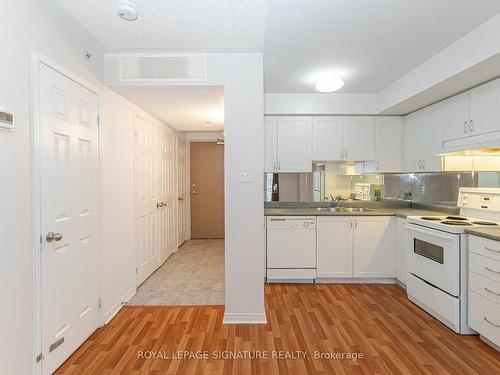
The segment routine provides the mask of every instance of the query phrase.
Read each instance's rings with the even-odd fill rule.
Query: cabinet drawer
[[[500,283],[500,262],[491,259],[474,253],[469,253],[469,270],[485,277],[496,282]]]
[[[500,305],[500,284],[494,281],[477,274],[473,272],[469,272],[469,290],[474,292]]]
[[[500,261],[500,242],[476,236],[470,235],[469,238],[469,251],[478,254]]]
[[[500,346],[500,305],[497,304],[487,299],[472,291],[469,291],[469,301],[468,322],[470,327],[495,344]]]

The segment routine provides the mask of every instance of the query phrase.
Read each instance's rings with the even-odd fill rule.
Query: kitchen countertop
[[[265,208],[264,213],[265,216],[396,216],[402,218],[406,218],[409,216],[438,216],[447,215],[447,213],[431,210],[407,207],[405,208],[382,208],[372,209],[362,212],[341,212],[319,211],[314,208]]]
[[[498,227],[480,227],[482,228],[465,229],[465,232],[473,235],[497,241],[500,241],[500,228]]]

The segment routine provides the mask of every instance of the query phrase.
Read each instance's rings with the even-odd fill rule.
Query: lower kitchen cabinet
[[[353,234],[352,230],[353,224],[350,217],[342,216],[317,217],[317,278],[335,278],[352,277],[353,267]]]
[[[395,277],[395,240],[394,221],[392,217],[380,216],[332,216],[328,217],[318,217],[317,222],[317,278],[390,278]]]

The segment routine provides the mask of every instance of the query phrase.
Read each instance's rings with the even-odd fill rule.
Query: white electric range
[[[500,226],[500,189],[492,188],[460,188],[458,199],[459,215],[437,216],[408,216],[407,228],[409,232],[409,242],[407,248],[407,267],[408,271],[407,292],[410,300],[425,310],[456,332],[462,334],[471,334],[476,333],[467,325],[468,259],[468,236],[465,232],[466,228]]]

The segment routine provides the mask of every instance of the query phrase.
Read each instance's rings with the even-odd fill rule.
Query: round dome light
[[[315,86],[315,89],[319,92],[327,93],[334,92],[340,89],[344,86],[344,81],[340,76],[330,75],[331,76],[326,76],[318,80]]]
[[[130,1],[126,0],[122,0],[118,3],[117,8],[117,12],[118,16],[124,20],[129,21],[134,21],[138,19],[136,8],[135,10],[135,5]]]

